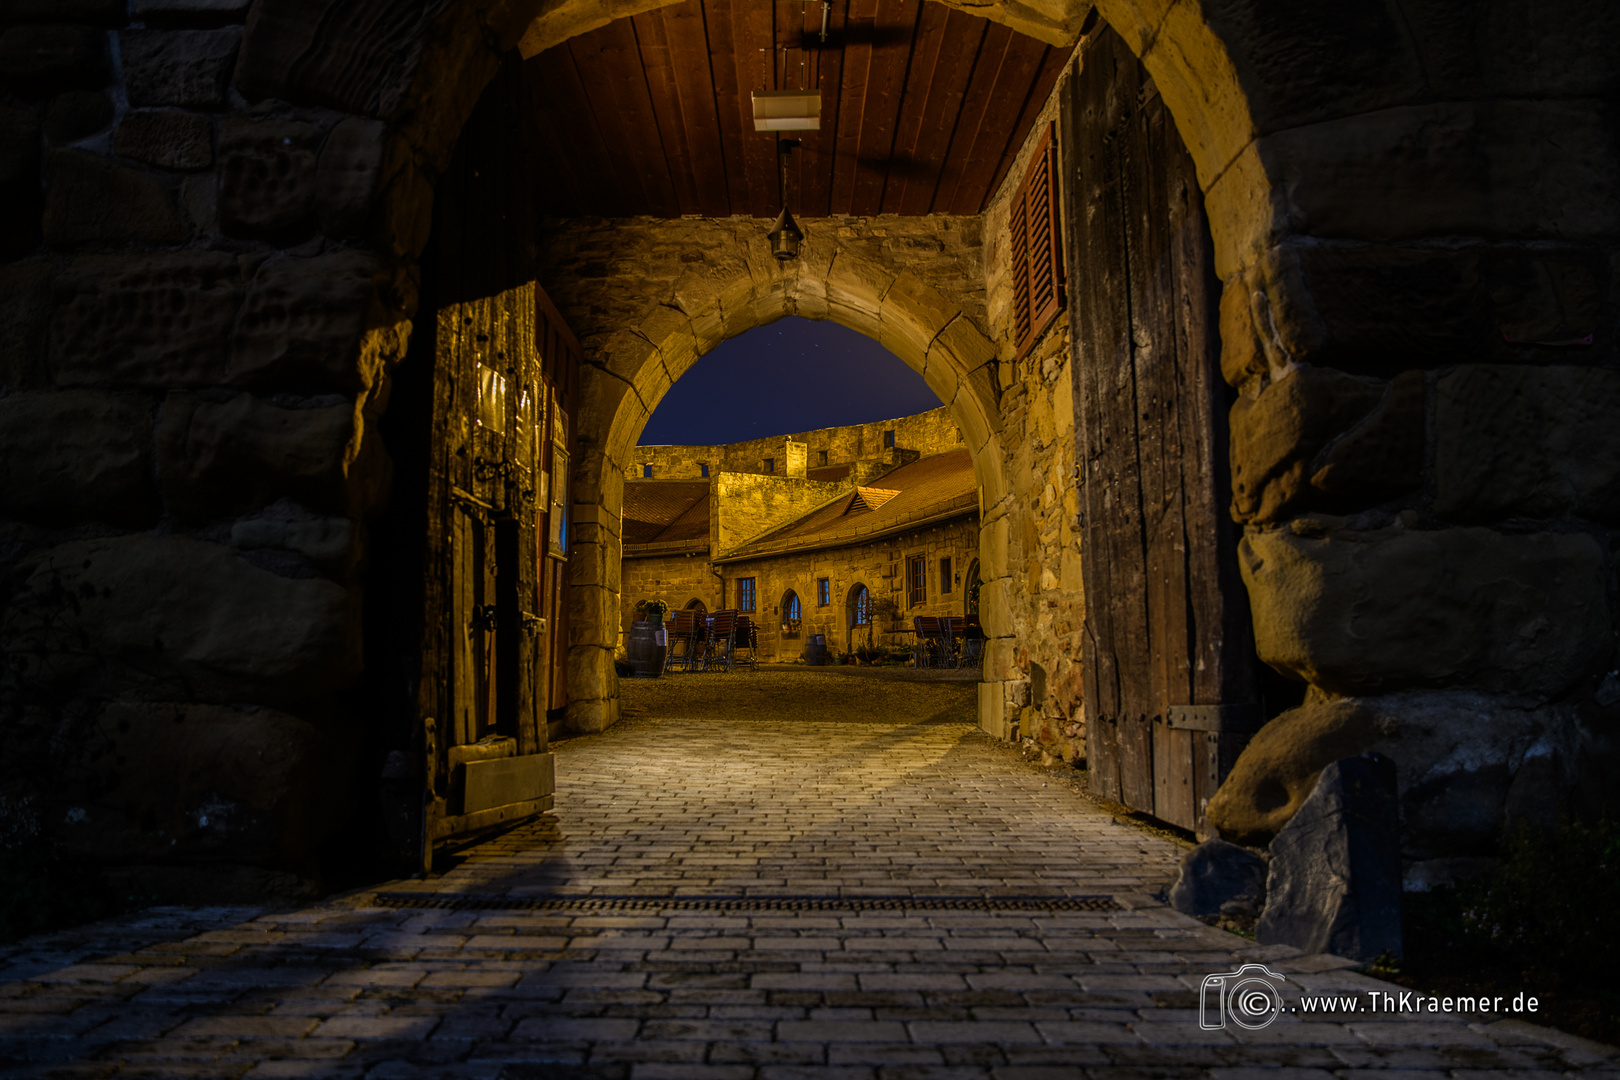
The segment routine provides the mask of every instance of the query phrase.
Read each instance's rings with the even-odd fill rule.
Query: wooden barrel
[[[827,664],[827,648],[824,635],[817,634],[811,636],[805,648],[805,660],[807,665],[818,666],[823,666]]]
[[[649,678],[661,676],[666,650],[657,640],[659,624],[651,621],[634,621],[631,626],[626,648],[627,657],[637,677]]]

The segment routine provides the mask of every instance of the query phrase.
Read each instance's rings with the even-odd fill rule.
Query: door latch
[[[472,616],[473,627],[480,630],[494,630],[497,625],[497,606],[493,604],[474,606]]]

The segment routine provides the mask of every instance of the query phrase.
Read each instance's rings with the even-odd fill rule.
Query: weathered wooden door
[[[1064,108],[1064,153],[1082,512],[1082,560],[1086,610],[1084,647],[1087,747],[1092,787],[1105,796],[1184,828],[1205,831],[1204,807],[1260,719],[1249,612],[1235,562],[1235,531],[1227,512],[1225,403],[1218,363],[1217,301],[1211,244],[1194,167],[1151,80],[1120,37],[1104,25],[1082,51]]]
[[[424,263],[424,314],[434,319],[422,672],[418,701],[424,763],[423,866],[431,867],[434,842],[514,821],[550,808],[554,797],[547,713],[565,704],[567,492],[580,347],[533,276],[526,155],[511,133],[520,129],[521,85],[514,60],[495,78],[466,127],[435,196],[434,236]]]

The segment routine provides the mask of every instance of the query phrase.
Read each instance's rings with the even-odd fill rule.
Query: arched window
[[[857,584],[852,590],[849,603],[851,623],[851,627],[870,627],[872,620],[872,609],[870,593],[865,584]]]
[[[964,602],[964,614],[970,616],[978,616],[979,612],[980,588],[982,583],[979,576],[980,572],[980,565],[979,560],[975,558],[968,565],[967,570],[962,579]]]
[[[687,610],[695,610],[701,615],[706,615],[706,606],[700,598],[692,598],[684,605]]]
[[[783,597],[780,606],[782,632],[785,637],[796,637],[800,634],[801,616],[801,604],[798,596],[794,590],[788,590]]]

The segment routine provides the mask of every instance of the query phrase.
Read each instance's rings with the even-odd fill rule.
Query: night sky
[[[874,340],[831,321],[815,321],[789,316],[726,341],[698,361],[667,393],[644,428],[640,444],[718,444],[904,416],[936,408],[942,404],[919,375]]]

